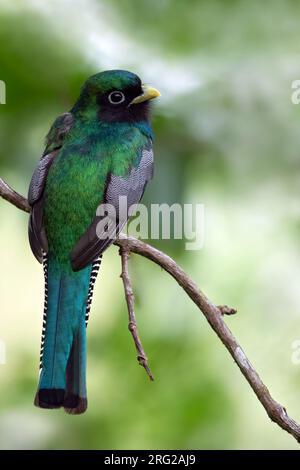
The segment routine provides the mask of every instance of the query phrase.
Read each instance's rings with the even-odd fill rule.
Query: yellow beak
[[[142,102],[150,100],[160,96],[161,95],[159,91],[156,89],[152,87],[146,85],[142,85],[142,87],[143,93],[135,98],[131,101],[130,105],[135,104],[142,103]]]

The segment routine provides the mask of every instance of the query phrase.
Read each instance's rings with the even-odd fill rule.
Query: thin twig
[[[172,276],[202,312],[211,326],[231,355],[253,390],[261,404],[262,404],[271,420],[284,430],[291,434],[300,443],[300,427],[293,419],[289,417],[285,408],[272,398],[269,391],[259,376],[223,319],[223,312],[206,297],[192,280],[172,258],[148,244],[121,233],[115,243],[119,247],[147,258],[157,264]],[[0,195],[17,207],[28,212],[28,205],[24,205],[24,198],[16,193],[0,179]],[[13,192],[13,197],[8,197],[7,193],[8,189]]]
[[[134,308],[134,296],[131,282],[129,274],[128,262],[130,255],[130,251],[124,247],[120,247],[119,254],[120,252],[122,267],[121,277],[122,279],[124,288],[124,292],[127,304],[129,321],[128,328],[131,334],[136,348],[137,354],[137,359],[139,363],[146,371],[151,381],[155,380],[154,378],[148,364],[148,360],[144,350],[139,336],[136,319]]]

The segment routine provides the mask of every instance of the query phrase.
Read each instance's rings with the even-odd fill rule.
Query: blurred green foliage
[[[299,422],[300,367],[292,363],[292,343],[300,337],[300,290],[299,219],[300,159],[299,107],[291,104],[291,82],[299,77],[299,1],[246,2],[242,0],[182,1],[178,0],[66,1],[0,0],[0,77],[7,85],[7,105],[0,105],[0,175],[21,192],[26,193],[31,174],[43,148],[43,139],[55,117],[71,107],[85,78],[98,71],[111,68],[125,68],[135,72],[162,91],[162,98],[154,107],[156,166],[155,178],[145,193],[144,202],[203,202],[206,210],[205,248],[197,252],[185,251],[183,241],[153,240],[153,244],[171,254],[190,274],[216,304],[227,303],[238,308],[238,316],[227,320],[272,392]],[[36,386],[43,295],[42,272],[30,253],[27,241],[27,217],[4,202],[0,204],[1,275],[0,280],[0,338],[6,345],[6,365],[0,365],[0,448],[100,449],[135,448],[297,448],[293,440],[270,422],[228,354],[192,303],[167,275],[147,261],[133,256],[131,262],[140,332],[156,379],[152,385],[136,362],[134,349],[127,328],[127,313],[119,276],[120,268],[117,249],[113,247],[107,252],[99,278],[88,331],[89,341],[88,373],[89,409],[85,415],[79,417],[34,408],[32,404]]]

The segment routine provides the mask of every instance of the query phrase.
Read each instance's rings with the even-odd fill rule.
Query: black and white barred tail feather
[[[45,339],[46,323],[47,319],[48,297],[48,258],[47,254],[43,251],[43,260],[44,282],[44,286],[45,284],[44,293],[44,309],[43,313],[42,334],[41,339],[40,360],[40,365],[39,367],[41,371],[43,364],[43,356]]]
[[[86,326],[88,325],[89,317],[89,315],[91,307],[92,300],[94,287],[96,279],[98,274],[102,259],[102,253],[93,263],[91,272],[90,277],[89,288],[88,292],[86,308],[85,321]]]
[[[41,344],[40,353],[40,363],[39,368],[42,369],[43,365],[43,356],[45,339],[46,325],[47,320],[48,298],[48,258],[47,254],[43,252],[43,267],[45,284],[44,303],[43,319],[42,328]],[[91,306],[94,288],[95,283],[101,263],[102,259],[102,254],[93,262],[92,269],[90,276],[90,280],[87,300],[85,318],[85,322],[86,326],[88,325],[89,317]]]

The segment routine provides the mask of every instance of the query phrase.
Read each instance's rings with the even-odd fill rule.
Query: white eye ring
[[[109,94],[108,99],[111,104],[116,105],[121,103],[125,101],[125,97],[123,93],[120,91],[115,90]]]

